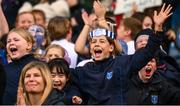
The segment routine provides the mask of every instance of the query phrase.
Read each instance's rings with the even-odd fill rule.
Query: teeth
[[[60,86],[62,84],[54,84],[54,86]]]
[[[151,72],[151,68],[147,67],[149,68],[146,68],[147,73],[148,72]]]

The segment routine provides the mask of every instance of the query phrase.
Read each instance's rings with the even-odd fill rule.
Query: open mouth
[[[148,68],[145,69],[146,75],[146,76],[150,76],[150,74],[152,70],[149,66]]]
[[[15,48],[10,48],[11,53],[12,52],[15,52],[19,49]]]
[[[53,84],[55,88],[56,87],[61,86],[61,84]]]
[[[95,56],[98,57],[102,54],[102,50],[98,49],[95,49],[97,50],[94,50]]]

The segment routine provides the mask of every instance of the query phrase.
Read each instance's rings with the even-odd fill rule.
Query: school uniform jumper
[[[128,99],[128,104],[135,105],[164,105],[171,104],[175,105],[180,104],[180,90],[173,86],[169,83],[157,72],[158,70],[153,74],[153,76],[151,78],[148,82],[149,83],[143,83],[142,81],[137,74],[132,77],[129,84],[129,88],[127,94]]]
[[[65,93],[60,91],[56,89],[53,89],[48,96],[45,101],[42,105],[64,105],[63,99],[65,95]]]
[[[38,60],[34,58],[32,54],[28,54],[17,60],[14,60],[10,63],[4,66],[6,77],[6,83],[5,90],[3,98],[3,104],[10,105],[15,105],[17,96],[17,91],[19,80],[20,75],[22,70],[25,65],[34,60]]]
[[[150,36],[147,46],[145,48],[138,51],[135,54],[131,55],[126,55],[118,56],[114,58],[112,56],[106,59],[105,60],[88,63],[83,67],[78,67],[74,69],[76,70],[71,70],[71,72],[73,80],[73,84],[79,88],[79,92],[83,95],[83,100],[84,104],[91,104],[112,105],[127,104],[127,98],[126,94],[127,90],[127,83],[128,79],[134,71],[135,72],[136,72],[146,65],[153,57],[158,48],[160,44],[162,35],[164,33],[158,32],[157,31],[156,35]]]
[[[2,105],[2,99],[5,87],[5,72],[2,64],[0,64],[0,105]]]

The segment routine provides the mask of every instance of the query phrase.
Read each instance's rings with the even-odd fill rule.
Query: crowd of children
[[[72,38],[73,34],[78,32],[73,32],[72,26],[81,23],[76,23],[75,18],[69,19],[63,15],[69,16],[70,12],[65,8],[57,8],[60,10],[56,10],[55,6],[62,3],[66,3],[65,1],[57,0],[54,2],[46,0],[42,0],[39,4],[35,6],[28,2],[27,1],[19,11],[20,12],[16,18],[15,27],[9,31],[6,19],[0,5],[0,26],[1,50],[4,52],[0,54],[2,59],[0,65],[0,104],[5,105],[80,105],[124,105],[128,104],[135,105],[180,104],[180,69],[175,59],[174,59],[164,52],[162,45],[163,42],[166,37],[163,28],[165,22],[172,14],[172,9],[171,5],[163,4],[159,12],[154,10],[153,17],[143,13],[135,13],[130,17],[123,18],[121,22],[116,27],[116,22],[107,15],[106,9],[102,3],[98,0],[93,1],[93,13],[89,14],[84,10],[81,11],[82,21],[80,32],[75,43],[72,42]],[[81,58],[83,61],[78,64],[78,57],[84,56],[87,60]],[[76,4],[77,0],[71,1],[67,0],[67,4]],[[25,7],[31,6],[31,8],[25,8]],[[43,7],[45,8],[38,8],[38,6]],[[62,13],[62,15],[56,13]]]

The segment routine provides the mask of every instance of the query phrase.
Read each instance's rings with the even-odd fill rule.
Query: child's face
[[[151,18],[147,16],[146,16],[143,21],[143,26],[142,24],[143,28],[143,29],[147,29],[148,28],[152,29],[152,25],[153,23]]]
[[[17,33],[15,32],[11,32],[10,34],[9,32],[7,39],[7,43],[6,48],[9,55],[11,59],[18,59],[25,55],[29,53],[28,49],[30,49],[32,45],[32,44],[29,43],[22,37]]]
[[[123,22],[121,22],[121,23],[117,29],[117,39],[119,39],[124,40],[125,38],[125,28]]]
[[[139,49],[145,47],[147,44],[149,36],[147,35],[142,35],[138,37],[136,41],[136,49]]]
[[[46,61],[49,61],[55,58],[64,58],[64,56],[63,51],[57,48],[52,48],[48,50],[46,55],[45,58],[46,56]]]
[[[139,72],[141,76],[141,80],[148,81],[153,75],[157,68],[156,64],[156,60],[153,58],[152,60],[148,62],[146,66],[142,68]]]
[[[64,75],[66,74],[58,74],[56,70],[57,69],[53,69],[52,73],[51,73],[53,81],[53,87],[59,90],[62,90],[65,86],[68,80],[68,78]]]
[[[24,14],[20,15],[18,21],[16,25],[16,28],[20,28],[27,29],[27,31],[29,27],[35,23],[35,21],[33,15],[31,14],[25,13],[27,14]]]
[[[90,42],[90,51],[92,55],[96,61],[100,61],[105,59],[109,57],[112,51],[114,50],[113,45],[110,44],[105,36],[99,36],[97,37],[93,37],[91,41]]]
[[[38,25],[44,26],[45,27],[46,26],[46,22],[40,14],[34,14],[36,22],[34,22]]]

